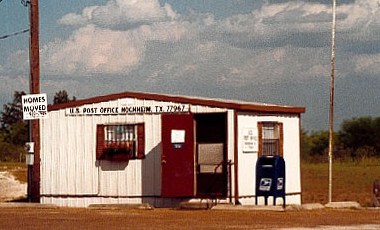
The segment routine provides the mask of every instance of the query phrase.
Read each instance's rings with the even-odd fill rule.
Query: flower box
[[[128,161],[130,158],[131,153],[132,149],[125,147],[106,147],[103,152],[101,159],[103,160],[114,161]]]

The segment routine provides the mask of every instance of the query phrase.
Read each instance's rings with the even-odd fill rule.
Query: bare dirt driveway
[[[241,210],[237,211],[223,210],[183,210],[165,209],[143,210],[119,209],[59,208],[31,208],[25,207],[21,208],[7,207],[2,207],[0,210],[0,229],[303,229],[307,228],[328,229],[380,229],[380,210],[372,209],[327,209],[277,212],[279,211],[263,211]]]
[[[195,210],[157,209],[149,210],[121,209],[65,208],[43,208],[39,205],[33,206],[28,205],[12,206],[5,202],[26,195],[26,184],[18,181],[8,172],[0,172],[0,229],[298,229],[343,229],[347,230],[356,229],[366,229],[371,230],[380,229],[380,209],[329,209],[307,210],[268,211],[258,210]]]

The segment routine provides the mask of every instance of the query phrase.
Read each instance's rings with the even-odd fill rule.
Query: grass
[[[364,159],[355,162],[351,161],[341,161],[333,162],[332,173],[333,177],[332,182],[332,201],[357,201],[363,206],[372,206],[373,202],[372,190],[374,179],[380,179],[380,159],[374,158]],[[328,202],[328,185],[329,181],[328,174],[328,163],[312,163],[302,162],[301,166],[302,178],[302,203],[320,203],[324,204]]]
[[[372,190],[373,183],[375,179],[380,179],[380,159],[376,158],[367,158],[354,162],[349,160],[343,161],[337,161],[333,162],[332,201],[357,201],[363,206],[372,206],[373,203]],[[302,203],[317,203],[326,204],[328,201],[328,163],[316,163],[302,162],[301,164],[302,182]],[[27,165],[24,163],[16,163],[0,162],[0,171],[8,171],[20,181],[26,183],[27,181]]]

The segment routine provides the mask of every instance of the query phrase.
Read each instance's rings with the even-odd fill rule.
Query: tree
[[[308,132],[303,129],[301,131],[301,147],[302,145],[301,152],[301,157],[304,159],[308,159],[310,151],[310,146]]]
[[[329,133],[326,131],[317,131],[319,132],[314,132],[310,135],[308,139],[309,139],[310,151],[310,155],[315,156],[321,156],[325,154],[328,147],[328,143]]]
[[[301,143],[302,148],[301,152],[302,156],[302,160],[303,159],[307,161],[316,161],[318,162],[327,160],[327,156],[329,141],[329,132],[324,130],[318,131],[314,131],[309,134],[305,131],[302,130]],[[334,148],[334,155],[336,156],[340,156],[341,154],[339,147],[341,145],[337,142]],[[333,139],[335,142],[338,138],[338,133],[334,132],[333,135]]]
[[[379,135],[380,127],[380,118],[374,119],[371,117],[363,117],[359,118],[355,118],[348,120],[343,121],[339,135],[339,141],[346,149],[350,151],[352,158],[356,158],[360,149],[361,153],[363,150],[367,150],[367,155],[372,154],[371,152],[375,151],[374,154],[378,154],[380,149],[379,150],[380,133]]]
[[[378,117],[374,119],[373,124],[374,131],[375,135],[375,140],[374,147],[378,155],[379,153],[380,155],[380,117]]]
[[[20,91],[15,91],[14,96],[13,102],[12,103],[8,103],[3,106],[3,110],[1,114],[1,120],[0,118],[1,125],[1,129],[3,130],[16,123],[20,121],[22,121],[23,116],[22,107],[22,102],[21,100],[23,95],[26,95],[24,91],[18,92]]]
[[[21,156],[23,156],[25,152],[24,147],[25,142],[28,140],[28,123],[23,120],[22,113],[22,95],[25,95],[25,92],[21,91],[21,92],[15,90],[13,102],[5,104],[1,113],[1,117],[0,122],[1,122],[0,131],[0,161],[16,161],[21,160]]]
[[[67,91],[66,93],[66,90],[62,90],[62,91],[57,92],[54,97],[53,104],[57,104],[66,103],[71,101],[75,101],[76,99],[75,95],[70,101]]]

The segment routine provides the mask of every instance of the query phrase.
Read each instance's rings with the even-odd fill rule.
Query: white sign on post
[[[31,94],[29,95],[23,95],[22,98],[23,120],[31,120],[36,119],[47,118],[47,95],[45,94]]]

